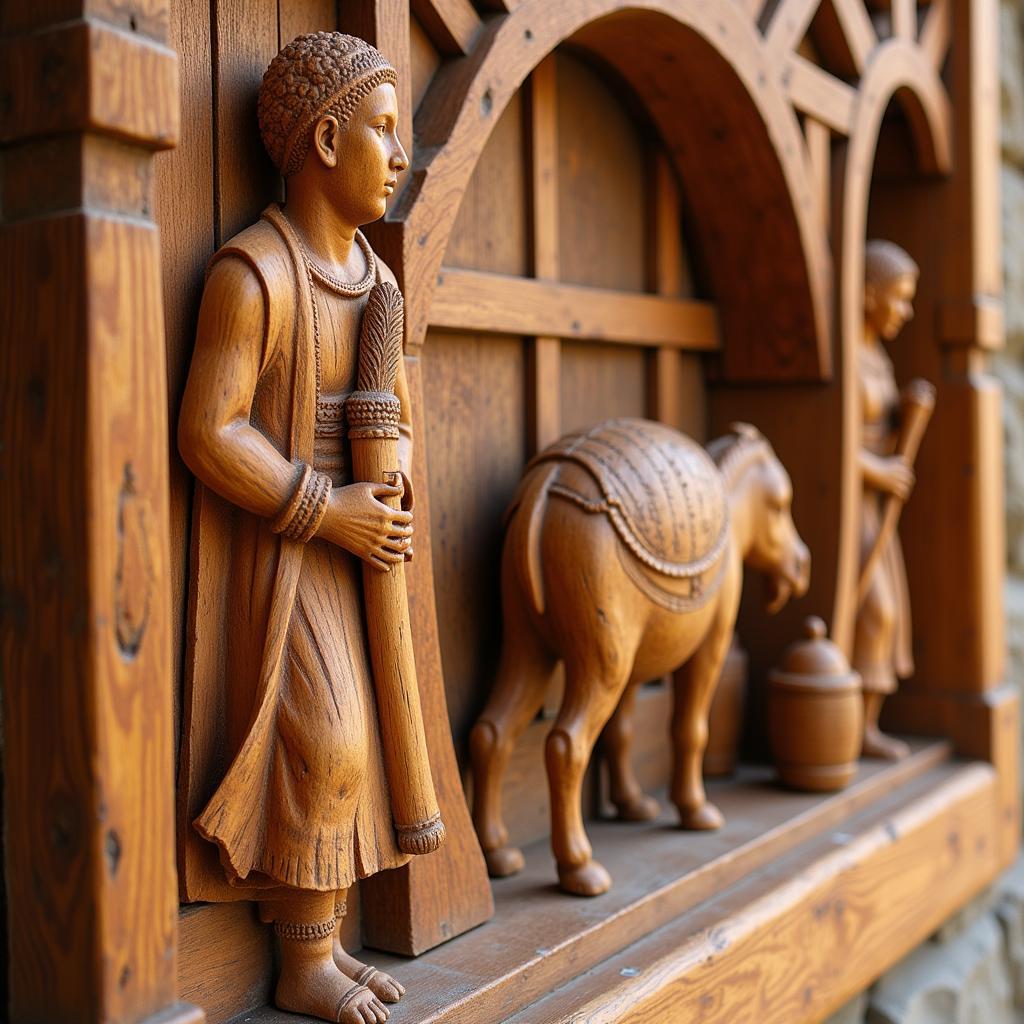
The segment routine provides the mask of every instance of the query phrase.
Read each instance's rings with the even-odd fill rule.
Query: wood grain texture
[[[480,332],[543,335],[684,350],[714,351],[720,347],[718,313],[709,302],[654,296],[631,291],[575,285],[442,267],[430,313],[432,327]]]
[[[622,954],[609,958],[600,968],[509,1019],[511,1024],[522,1024],[539,1019],[559,1024],[584,1022],[659,1021],[675,1017],[724,1024],[750,1019],[769,1024],[811,1024],[826,1017],[929,935],[960,904],[978,892],[999,870],[988,820],[996,786],[995,774],[988,765],[974,765],[939,773],[929,788],[918,787],[900,800],[886,800],[878,810],[844,824],[842,836],[823,837],[774,864],[760,876],[729,890]]]
[[[440,52],[448,56],[464,56],[470,52],[481,28],[480,19],[469,0],[411,0],[411,9]]]
[[[180,405],[193,344],[205,263],[214,250],[214,210],[212,92],[208,71],[212,61],[209,0],[180,0],[171,11],[170,42],[178,54],[181,67],[182,132],[178,147],[154,158],[154,217],[160,231],[161,265],[167,374],[168,435],[175,438]],[[181,460],[175,444],[168,449],[169,475],[170,557],[175,748],[176,752],[180,730],[190,525],[193,495],[193,479]]]
[[[36,184],[42,215],[6,220],[0,231],[0,263],[9,286],[0,298],[4,319],[26,343],[4,348],[2,420],[3,527],[0,531],[5,602],[0,631],[4,660],[4,808],[11,1016],[15,1019],[139,1020],[165,1011],[171,1020],[202,1019],[195,1009],[178,1005],[175,963],[177,938],[173,834],[169,551],[167,539],[166,390],[158,237],[152,221],[150,147],[169,140],[146,119],[176,112],[172,75],[152,77],[152,113],[144,115],[137,73],[158,49],[161,63],[174,60],[151,39],[129,40],[98,20],[87,27],[82,63],[66,65],[71,93],[89,93],[96,121],[53,123],[51,130],[95,129],[110,138],[132,138],[142,147],[86,145],[66,168],[78,194],[74,203],[46,192],[54,179],[42,174]],[[132,93],[122,97],[108,78],[113,45],[123,58]],[[7,39],[28,61],[42,54],[32,42]],[[118,181],[136,181],[117,196]]]
[[[668,815],[647,824],[598,823],[590,826],[597,851],[622,882],[598,902],[568,899],[549,885],[550,859],[545,842],[527,849],[524,874],[495,883],[496,911],[494,921],[403,966],[409,989],[402,1011],[421,1024],[467,1024],[503,1020],[521,1011],[523,1023],[555,1019],[525,1007],[582,974],[584,979],[601,962],[743,880],[780,877],[772,866],[802,846],[816,840],[828,849],[836,849],[834,834],[845,833],[860,815],[890,795],[895,808],[928,791],[962,768],[942,768],[949,747],[920,745],[911,761],[892,766],[862,763],[858,779],[844,792],[827,796],[786,793],[774,786],[767,771],[750,771],[734,783],[711,783],[709,790],[728,820],[721,832],[683,835],[669,826]],[[683,932],[691,940],[743,913],[743,901],[722,911],[712,902],[711,918]],[[638,965],[623,959],[601,976],[608,988],[622,982],[621,967]],[[441,977],[447,981],[444,991],[429,993],[430,984],[416,984],[418,978]],[[253,1024],[283,1023],[283,1017],[266,1011],[252,1015]],[[386,970],[394,970],[401,961],[384,956],[371,959]],[[631,871],[641,842],[645,853],[645,871]],[[889,943],[876,940],[870,946],[879,956],[888,957]],[[916,849],[900,862],[909,871],[920,852]],[[983,884],[983,873],[967,871],[974,885]],[[779,964],[788,965],[788,956],[779,956]]]

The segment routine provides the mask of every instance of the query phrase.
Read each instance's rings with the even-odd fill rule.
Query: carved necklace
[[[354,298],[366,294],[374,285],[376,277],[376,264],[374,252],[360,230],[356,229],[355,239],[364,256],[367,269],[366,274],[361,281],[353,283],[344,281],[330,273],[316,262],[301,240],[296,236],[301,254],[310,275],[330,290],[345,297]]]

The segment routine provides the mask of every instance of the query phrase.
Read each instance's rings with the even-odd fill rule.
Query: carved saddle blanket
[[[613,419],[560,439],[533,459],[530,466],[550,461],[571,462],[585,470],[585,474],[561,472],[548,493],[573,502],[589,512],[606,514],[625,547],[648,569],[674,579],[696,579],[716,565],[726,545],[729,524],[728,507],[723,478],[712,459],[701,446],[683,434],[660,423],[639,419]]]

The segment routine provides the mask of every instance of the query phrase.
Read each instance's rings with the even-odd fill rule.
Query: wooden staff
[[[399,848],[409,854],[426,854],[438,848],[446,838],[430,772],[413,652],[404,565],[401,561],[384,573],[364,563],[363,576],[370,648],[385,764]],[[393,391],[402,355],[404,308],[401,293],[390,282],[381,282],[372,289],[363,317],[360,335],[357,390],[345,401],[355,481],[392,484],[401,477],[397,473],[400,403]],[[381,499],[397,510],[400,506],[400,497]]]
[[[935,387],[925,380],[915,379],[908,384],[903,393],[901,407],[901,428],[895,451],[909,468],[913,466],[924,434],[931,417],[935,402]],[[862,570],[858,584],[856,606],[860,607],[866,596],[874,568],[894,533],[902,510],[903,502],[898,496],[889,493],[884,500],[880,528]]]

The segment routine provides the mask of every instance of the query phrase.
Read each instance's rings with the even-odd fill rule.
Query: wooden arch
[[[648,0],[623,13],[613,0],[580,0],[552,5],[540,0],[527,0],[506,17],[489,22],[469,55],[436,75],[417,118],[417,152],[410,183],[391,219],[404,221],[406,254],[415,249],[417,258],[404,260],[415,276],[404,281],[407,292],[417,295],[420,307],[410,312],[407,341],[414,348],[423,343],[434,284],[463,193],[489,137],[503,110],[535,66],[560,43],[571,40],[613,67],[645,101],[683,181],[689,199],[705,266],[721,312],[725,371],[736,378],[819,379],[830,374],[831,259],[825,235],[813,217],[814,203],[799,122],[769,67],[766,50],[753,22],[737,7],[684,0]],[[758,253],[772,252],[772,260],[753,258]]]
[[[852,130],[841,169],[842,181],[841,221],[837,226],[836,245],[840,265],[839,306],[843,457],[839,558],[833,615],[833,637],[848,653],[851,648],[856,609],[853,602],[859,561],[859,534],[858,511],[861,486],[858,465],[860,426],[856,380],[856,353],[863,315],[864,255],[872,170],[884,113],[894,97],[900,102],[906,114],[920,171],[925,174],[947,174],[951,169],[951,106],[939,75],[939,66],[907,39],[894,38],[881,43],[868,59],[859,87]]]

